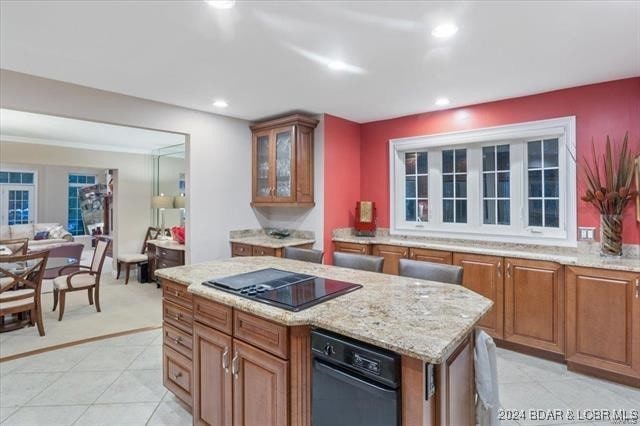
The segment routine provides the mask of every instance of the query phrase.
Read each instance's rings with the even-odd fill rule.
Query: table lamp
[[[184,193],[181,193],[181,194],[174,197],[173,202],[174,208],[180,209],[180,225],[184,227],[185,221],[185,220],[186,197]]]
[[[169,196],[165,196],[162,192],[160,195],[152,197],[151,207],[155,209],[159,209],[161,214],[161,227],[160,236],[157,238],[160,240],[167,240],[171,238],[166,235],[165,222],[165,209],[174,207],[173,197]]]

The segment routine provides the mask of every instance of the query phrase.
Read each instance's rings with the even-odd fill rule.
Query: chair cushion
[[[6,300],[11,298],[20,297],[26,299],[28,303],[30,301],[34,301],[33,297],[34,291],[33,289],[22,289],[16,290],[6,291],[0,294],[0,302],[4,302]],[[8,303],[10,302],[5,302]]]
[[[121,262],[130,263],[143,262],[148,260],[148,256],[145,254],[127,254],[123,255],[119,255],[117,259],[117,260]]]
[[[4,277],[0,278],[0,290],[4,290],[4,289],[13,285],[14,285],[15,281],[13,278],[9,277]],[[0,296],[1,298],[1,293]]]
[[[1,302],[0,300],[0,312],[11,309],[21,306],[24,306],[26,310],[30,309],[30,306],[35,304],[35,302],[33,298],[24,298],[26,299],[21,299],[8,302]]]
[[[73,276],[72,280],[72,284],[73,288],[83,288],[91,286],[95,284],[95,276],[92,276],[87,273],[84,273]],[[67,280],[68,275],[64,275],[58,277],[54,279],[53,284],[55,290],[68,289]]]

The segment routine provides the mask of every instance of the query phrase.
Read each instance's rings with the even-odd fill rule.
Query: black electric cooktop
[[[360,289],[362,285],[271,268],[207,281],[201,284],[251,299],[263,303],[275,306],[292,311],[299,311],[355,290]]]

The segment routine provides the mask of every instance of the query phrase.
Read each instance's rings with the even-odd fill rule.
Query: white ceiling
[[[188,107],[248,119],[258,119],[294,110],[333,114],[361,122],[433,110],[436,97],[448,96],[453,107],[640,75],[640,1],[568,1],[384,2],[380,1],[320,2],[237,1],[235,9],[216,10],[203,1],[189,1],[111,1],[0,2],[0,64],[3,68]],[[459,26],[458,34],[449,40],[434,39],[430,34],[434,25],[451,20]],[[346,71],[329,70],[325,62],[336,59],[348,64]],[[213,100],[223,97],[230,106],[222,110],[212,107]]]
[[[173,145],[184,143],[186,138],[182,135],[122,126],[99,123],[10,110],[6,109],[0,109],[0,139],[24,143],[35,143],[98,150],[148,154],[157,149]]]

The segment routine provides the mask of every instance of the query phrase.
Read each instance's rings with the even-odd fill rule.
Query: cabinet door
[[[257,132],[253,136],[253,202],[269,202],[273,200],[274,176],[273,166],[274,162],[272,136],[272,131]]]
[[[451,252],[436,250],[417,248],[410,248],[410,259],[414,260],[432,262],[434,263],[451,264],[453,256]]]
[[[512,258],[506,258],[505,262],[504,327],[505,340],[535,348],[562,354],[564,353],[564,276],[562,266],[556,263]]]
[[[634,378],[636,387],[640,384],[640,322],[640,274],[598,269],[574,267],[566,267],[566,323],[567,343],[566,358],[570,366],[575,365],[590,367]]]
[[[223,426],[232,424],[232,378],[230,367],[232,344],[232,337],[200,324],[194,324],[193,345],[194,393],[194,425],[200,425]]]
[[[408,253],[409,249],[405,247],[388,245],[374,245],[372,249],[372,255],[376,256],[380,256],[384,258],[383,273],[398,275],[399,273],[399,260],[408,258]]]
[[[299,203],[314,203],[314,148],[313,137],[314,129],[306,126],[298,125],[296,137],[296,191],[297,189],[296,200]]]
[[[254,425],[273,426],[285,426],[288,422],[288,406],[287,389],[288,367],[287,362],[233,338],[234,349],[233,369],[234,373],[233,386],[233,426],[250,426]]]
[[[370,245],[366,244],[351,243],[345,242],[334,242],[334,251],[338,252],[342,252],[358,254],[363,254],[367,255],[371,253],[371,249]]]
[[[274,190],[273,194],[275,202],[294,202],[296,194],[295,169],[295,160],[296,162],[294,138],[295,126],[289,126],[280,128],[273,129],[274,145]]]
[[[504,288],[503,275],[503,258],[492,256],[461,253],[454,253],[453,258],[453,265],[463,266],[463,285],[471,290],[484,296],[492,300],[494,304],[490,310],[478,323],[488,334],[495,338],[503,339],[503,292]]]

